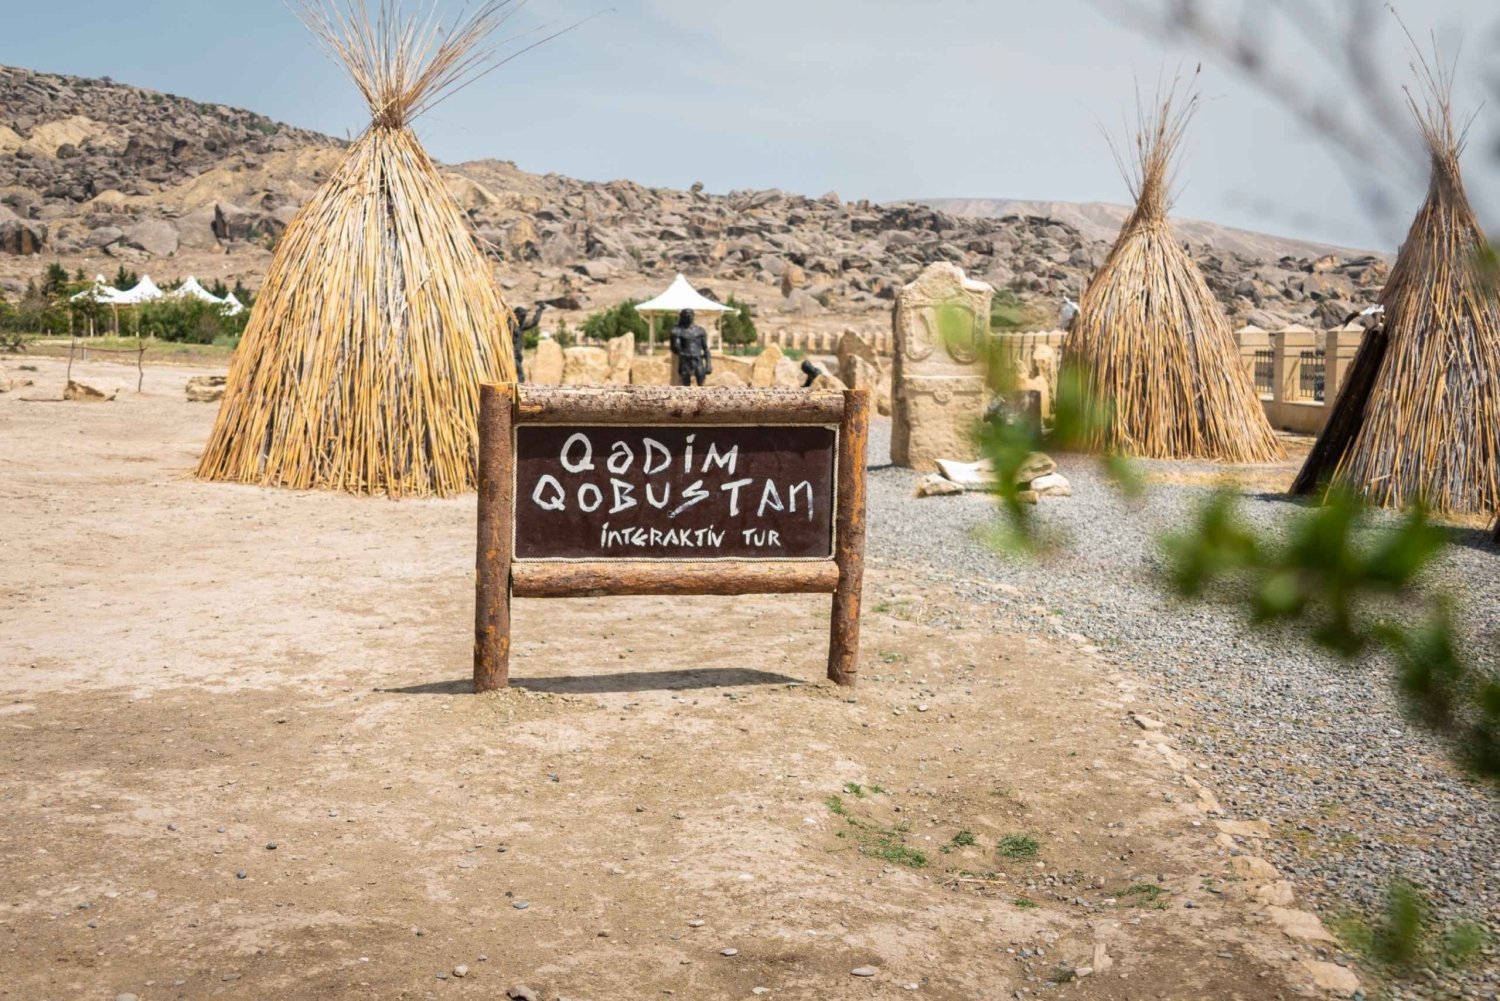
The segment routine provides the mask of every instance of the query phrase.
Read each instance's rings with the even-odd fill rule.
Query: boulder
[[[1044,453],[1034,452],[1028,455],[1014,476],[1014,481],[1018,484],[1028,484],[1039,478],[1056,473],[1058,467],[1055,461]]]
[[[177,219],[180,245],[189,249],[202,250],[214,250],[219,248],[220,244],[214,230],[215,214],[211,208],[204,208]]]
[[[1319,989],[1341,998],[1354,997],[1360,990],[1360,982],[1355,972],[1346,967],[1324,961],[1305,959],[1301,961],[1309,973],[1315,986]]]
[[[48,227],[43,223],[21,218],[5,207],[0,206],[0,253],[18,256],[28,256],[41,253],[47,242]]]
[[[771,344],[766,347],[755,359],[752,366],[750,385],[756,388],[768,388],[777,384],[776,376],[778,364],[786,358],[779,345]]]
[[[673,384],[674,379],[673,360],[671,354],[659,354],[652,356],[639,356],[634,358],[630,375],[631,383],[637,385],[667,386]]]
[[[558,385],[563,383],[565,372],[565,358],[563,349],[553,337],[541,337],[528,376],[530,382],[541,385]]]
[[[28,378],[12,378],[8,376],[3,366],[0,366],[0,393],[6,393],[21,388],[33,385],[33,381]]]
[[[608,362],[607,383],[620,385],[629,384],[631,380],[632,362],[635,351],[634,334],[626,333],[610,340],[606,344]]]
[[[753,382],[754,359],[728,355],[720,353],[711,360],[715,371],[722,369],[735,374],[742,380],[745,386],[751,386]]]
[[[799,365],[789,358],[783,357],[777,361],[774,372],[772,386],[784,388],[801,388],[805,379]]]
[[[799,265],[788,263],[781,274],[781,290],[784,297],[790,297],[795,290],[805,287],[808,280],[806,272]]]
[[[118,393],[118,389],[107,392],[77,380],[69,379],[63,395],[64,399],[69,401],[90,402],[105,402],[113,400]]]
[[[121,241],[125,236],[124,231],[114,226],[106,225],[95,229],[89,233],[85,240],[88,246],[105,249]]]
[[[747,383],[740,375],[735,372],[716,367],[714,371],[705,378],[705,387],[746,388]]]
[[[877,371],[881,368],[880,360],[871,342],[852,328],[845,328],[841,335],[837,349],[841,375],[845,381],[854,384],[851,378],[851,365],[854,360],[861,360]]]
[[[127,232],[124,241],[127,246],[134,247],[156,257],[167,257],[176,253],[180,243],[180,235],[175,226],[163,220],[153,219],[139,222]]]
[[[1062,475],[1054,472],[1038,476],[1029,482],[1028,488],[1037,493],[1039,497],[1068,497],[1072,495],[1070,482]]]
[[[939,473],[934,472],[926,475],[918,482],[915,492],[916,497],[924,497],[958,495],[965,492],[963,486],[948,479]]]
[[[599,385],[607,383],[610,373],[610,361],[609,354],[604,348],[584,346],[577,346],[564,349],[564,365],[562,383],[566,385]]]
[[[250,240],[264,233],[264,226],[259,213],[235,204],[226,202],[215,204],[212,229],[218,240],[226,242],[237,240]]]
[[[782,307],[783,313],[806,316],[815,315],[825,312],[823,304],[806,290],[798,288],[791,291],[786,297]]]
[[[187,401],[192,402],[209,403],[221,401],[224,397],[227,380],[225,376],[212,375],[192,377],[187,381],[185,389]]]

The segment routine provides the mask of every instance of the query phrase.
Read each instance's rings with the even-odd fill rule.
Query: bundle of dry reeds
[[[1149,458],[1205,458],[1239,462],[1268,462],[1285,454],[1266,418],[1229,323],[1192,259],[1173,237],[1167,220],[1171,164],[1198,103],[1196,94],[1173,86],[1153,109],[1136,100],[1139,125],[1129,165],[1117,149],[1116,158],[1137,202],[1111,251],[1082,296],[1077,316],[1064,344],[1064,363],[1080,378],[1093,412],[1087,435],[1091,446]]]
[[[1412,224],[1379,301],[1384,307],[1385,344],[1378,371],[1367,387],[1341,392],[1328,429],[1358,420],[1323,462],[1333,481],[1384,507],[1421,503],[1439,512],[1487,513],[1500,509],[1500,297],[1482,272],[1479,255],[1486,242],[1465,194],[1459,163],[1465,134],[1453,124],[1450,72],[1422,61],[1418,70],[1422,99],[1407,91],[1407,100],[1431,155],[1431,177],[1426,199]],[[1304,469],[1299,485],[1323,478],[1323,469]]]
[[[451,25],[440,24],[433,9],[426,16],[408,16],[396,0],[384,0],[373,15],[357,0],[338,6],[309,2],[302,7],[303,19],[344,66],[372,108],[372,124],[350,147],[340,167],[290,223],[276,249],[229,374],[224,401],[197,473],[202,478],[301,488],[321,488],[396,496],[445,495],[473,488],[480,383],[515,380],[509,341],[511,317],[467,220],[409,127],[410,121],[477,74],[491,58],[484,41],[508,15],[508,0],[484,3]]]

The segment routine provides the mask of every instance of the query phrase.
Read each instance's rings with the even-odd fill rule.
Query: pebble
[[[862,966],[854,968],[850,971],[852,976],[865,978],[875,976],[877,972],[876,968],[872,966]]]
[[[469,972],[468,966],[463,964],[458,964],[452,970],[452,975],[457,978],[463,978],[467,976]]]
[[[702,919],[692,919],[687,922],[687,926],[695,928],[703,927],[706,922]]]
[[[177,825],[174,823],[168,823],[165,828],[169,831],[177,831]]]
[[[728,947],[720,950],[721,956],[730,957],[737,955],[739,951],[738,948]]]
[[[513,1001],[538,1001],[538,997],[535,991],[527,986],[518,984],[510,989],[506,994]]]
[[[512,904],[513,909],[524,910],[530,907],[530,902],[525,900],[515,900]]]
[[[277,842],[272,841],[267,843],[265,847],[268,850],[276,850],[278,846]]]
[[[241,869],[236,871],[235,875],[237,879],[243,879],[247,878],[247,870]]]

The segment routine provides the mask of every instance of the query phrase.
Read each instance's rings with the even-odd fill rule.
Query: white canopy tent
[[[657,297],[635,306],[637,313],[648,319],[650,349],[654,352],[655,318],[659,316],[675,317],[684,309],[692,309],[697,314],[707,314],[714,319],[710,332],[711,347],[718,350],[722,343],[718,321],[725,313],[737,313],[738,310],[703,296],[692,287],[683,274],[679,273],[667,289]]]
[[[71,302],[91,301],[103,304],[110,304],[117,301],[120,291],[110,285],[101,273],[95,279],[91,287],[75,294],[69,298]]]
[[[182,298],[191,297],[212,304],[223,304],[227,301],[213,295],[198,282],[195,276],[189,276],[178,288],[166,294],[171,298]]]
[[[245,307],[231,291],[223,301],[225,305],[224,314],[230,316],[234,316],[239,315],[243,311]]]
[[[112,301],[115,305],[137,305],[162,298],[164,294],[160,288],[153,282],[149,275],[145,275],[136,286],[129,290],[118,293]]]

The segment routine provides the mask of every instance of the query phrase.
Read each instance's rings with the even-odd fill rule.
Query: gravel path
[[[1073,498],[1045,501],[1036,511],[1041,529],[1065,538],[1059,550],[1037,560],[997,553],[981,541],[994,516],[994,503],[981,495],[915,499],[916,473],[879,464],[888,451],[889,422],[871,427],[870,556],[930,568],[969,596],[1003,605],[1019,627],[1060,634],[1081,633],[1150,683],[1148,697],[1168,707],[1182,744],[1214,773],[1211,782],[1226,810],[1242,818],[1266,818],[1275,832],[1267,853],[1297,884],[1300,897],[1330,917],[1350,908],[1379,909],[1387,881],[1400,874],[1426,888],[1446,917],[1480,919],[1500,930],[1500,798],[1460,775],[1446,760],[1441,744],[1404,719],[1381,665],[1354,667],[1276,634],[1249,628],[1233,607],[1178,602],[1159,583],[1158,535],[1185,525],[1208,487],[1153,484],[1144,502],[1132,507],[1107,485],[1087,458],[1064,458],[1060,465],[1075,487]],[[1489,667],[1500,669],[1500,553],[1475,532],[1461,533],[1433,575],[1433,584],[1455,595],[1473,652]],[[1491,998],[1500,993],[1500,964],[1495,950],[1445,989],[1465,996]],[[1242,513],[1261,527],[1275,526],[1300,509],[1275,495],[1246,496]],[[1444,994],[1446,975],[1408,982],[1404,992],[1424,996]],[[1180,462],[1170,468],[1187,474],[1207,467]],[[1000,583],[1019,589],[1019,597],[1000,592]]]

